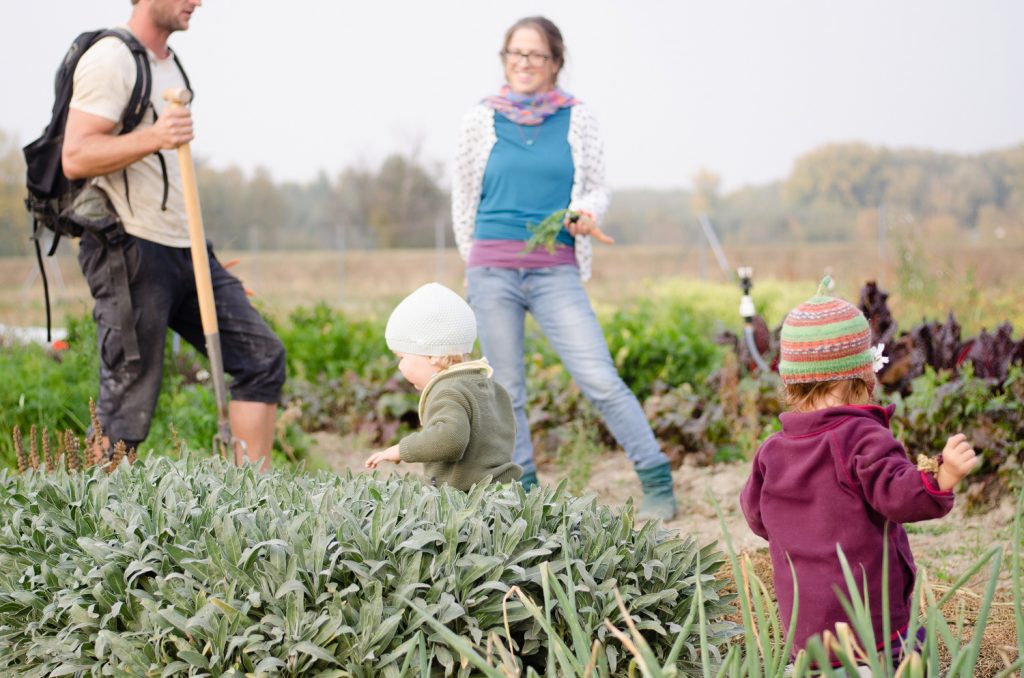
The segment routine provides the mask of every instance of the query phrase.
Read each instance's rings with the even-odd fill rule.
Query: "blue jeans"
[[[494,369],[495,379],[510,393],[516,420],[516,442],[513,460],[526,471],[534,470],[533,450],[526,413],[527,400],[524,355],[525,313],[529,311],[581,391],[599,410],[612,434],[637,469],[645,469],[668,463],[668,459],[661,451],[637,399],[618,375],[602,332],[576,268],[572,265],[535,269],[509,269],[489,267],[474,267],[467,270],[469,302],[476,316],[482,350]]]

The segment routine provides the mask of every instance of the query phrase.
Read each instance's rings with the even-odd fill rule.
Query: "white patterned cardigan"
[[[484,172],[492,149],[497,140],[494,125],[494,110],[478,104],[470,110],[463,120],[456,148],[452,194],[452,217],[455,240],[462,260],[468,260],[474,237],[476,215],[481,196]],[[576,104],[571,108],[568,140],[574,165],[574,173],[569,209],[589,211],[600,224],[609,206],[610,194],[605,185],[604,152],[596,121],[589,108],[582,104]],[[576,236],[575,241],[575,254],[581,277],[585,282],[591,276],[592,250],[590,236]]]

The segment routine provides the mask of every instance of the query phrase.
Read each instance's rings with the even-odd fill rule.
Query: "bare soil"
[[[1009,578],[1009,553],[1014,514],[1014,502],[1008,498],[993,509],[981,514],[967,515],[959,503],[946,518],[907,525],[912,549],[920,571],[939,597],[993,546],[1001,545],[1004,553],[996,600],[988,617],[976,676],[994,676],[1016,656],[1016,634]],[[750,531],[739,507],[738,497],[749,472],[749,462],[698,467],[685,465],[673,472],[679,509],[676,519],[665,523],[665,527],[693,537],[701,544],[717,541],[724,548],[722,521],[736,552],[749,558],[755,574],[772,590],[772,568],[765,541]],[[631,498],[637,502],[641,496],[640,483],[623,453],[606,453],[593,460],[584,494],[595,494],[600,501],[612,506],[622,506]],[[372,450],[358,440],[327,433],[318,433],[314,436],[314,453],[336,472],[364,473],[363,462]],[[964,637],[969,638],[991,571],[989,564],[968,581],[961,593],[948,603],[943,611],[950,620],[962,615],[966,623]],[[564,475],[553,463],[539,469],[540,482],[558,483]],[[383,474],[420,472],[419,466],[389,465],[380,469]],[[731,578],[731,568],[727,567],[721,576]],[[716,502],[721,512],[721,523],[716,508]]]

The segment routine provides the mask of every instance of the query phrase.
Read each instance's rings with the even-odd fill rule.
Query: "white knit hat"
[[[395,352],[432,356],[459,355],[471,352],[477,335],[475,315],[467,302],[454,291],[438,283],[427,283],[408,296],[393,310],[386,327],[385,336],[388,347]]]

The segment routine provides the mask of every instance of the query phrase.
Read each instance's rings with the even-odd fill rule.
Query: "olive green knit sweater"
[[[401,439],[399,446],[401,461],[424,463],[426,476],[432,484],[448,484],[464,491],[487,476],[497,483],[514,481],[522,475],[522,469],[511,461],[515,439],[515,422],[510,398],[506,391],[491,378],[491,369],[484,360],[456,365],[436,375],[423,390],[419,406],[422,429]]]

